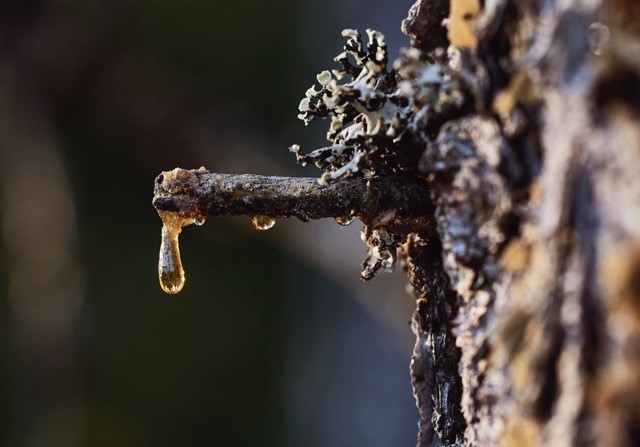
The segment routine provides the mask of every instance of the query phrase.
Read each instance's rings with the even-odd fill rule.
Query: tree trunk
[[[640,435],[640,4],[633,1],[485,1],[481,11],[473,1],[451,0],[447,23],[455,60],[473,98],[473,107],[466,113],[442,124],[425,143],[419,169],[429,178],[439,241],[410,239],[404,247],[406,264],[419,297],[413,325],[417,338],[411,370],[417,402],[421,413],[419,445],[531,446],[538,445],[638,445]],[[442,2],[419,0],[412,8],[403,28],[417,46],[443,38],[433,15],[442,12]]]

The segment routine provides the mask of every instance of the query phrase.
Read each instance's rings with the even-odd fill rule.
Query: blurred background
[[[153,180],[163,169],[204,167],[215,172],[318,176],[316,169],[298,167],[286,148],[297,142],[305,151],[325,145],[326,122],[305,127],[296,117],[298,104],[319,71],[333,67],[332,58],[342,51],[341,29],[374,27],[386,34],[391,60],[408,41],[399,28],[412,0],[285,0],[230,2],[218,0],[0,0],[0,210],[2,254],[0,309],[0,446],[397,446],[414,444],[417,419],[408,370],[413,338],[408,325],[413,307],[402,273],[384,274],[365,284],[358,277],[365,250],[358,235],[359,221],[343,228],[330,221],[280,221],[268,232],[254,232],[248,218],[209,219],[203,227],[185,227],[180,242],[188,282],[178,296],[165,295],[158,286],[157,269],[161,222],[151,204]]]

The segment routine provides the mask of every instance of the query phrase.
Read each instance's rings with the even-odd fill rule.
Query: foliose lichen
[[[339,63],[340,68],[317,74],[317,84],[308,89],[299,106],[299,118],[307,124],[316,119],[330,119],[327,138],[331,145],[305,154],[297,144],[289,148],[301,165],[313,164],[323,171],[318,181],[323,184],[355,176],[366,177],[403,174],[419,176],[417,159],[424,149],[424,144],[442,123],[459,113],[466,100],[462,82],[452,57],[443,51],[427,54],[415,48],[403,51],[390,70],[388,66],[388,54],[383,34],[367,28],[367,42],[365,46],[358,30],[346,29],[341,33],[347,40],[342,52],[333,60]],[[387,228],[381,226],[373,228],[364,227],[362,239],[369,247],[369,254],[363,265],[362,278],[369,279],[382,267],[388,271],[393,270],[397,247],[406,240],[406,235],[391,234]]]
[[[299,106],[299,117],[307,124],[316,119],[331,119],[327,136],[332,145],[304,154],[297,144],[290,148],[302,165],[313,164],[325,172],[319,178],[321,185],[343,177],[383,175],[415,170],[415,163],[406,162],[407,136],[415,136],[416,129],[429,129],[432,125],[441,122],[463,106],[465,98],[460,77],[449,61],[450,57],[442,51],[437,51],[434,58],[415,48],[405,50],[395,62],[392,70],[388,70],[388,54],[383,34],[367,28],[368,43],[364,46],[360,32],[348,29],[341,32],[347,39],[344,49],[334,60],[340,64],[340,68],[321,72],[317,77],[318,84],[308,89]]]

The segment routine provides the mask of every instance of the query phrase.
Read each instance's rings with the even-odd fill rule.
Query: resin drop
[[[271,228],[275,225],[275,219],[271,217],[263,215],[254,215],[252,221],[253,227],[257,230],[267,230]]]
[[[167,226],[163,225],[158,269],[160,285],[164,292],[171,294],[176,294],[183,288],[185,281],[185,275],[180,256],[178,238],[178,233],[170,231]]]
[[[597,22],[590,25],[587,31],[587,38],[591,52],[596,55],[601,55],[603,51],[609,42],[611,35],[609,28],[605,24]]]
[[[182,264],[179,248],[178,237],[183,227],[195,223],[194,217],[181,217],[178,213],[162,211],[158,211],[163,223],[158,267],[159,281],[164,292],[171,294],[175,294],[181,291],[185,282],[185,273]]]
[[[350,224],[354,221],[355,217],[354,213],[352,211],[352,213],[342,216],[338,216],[333,219],[341,226],[346,226]]]
[[[207,219],[203,216],[197,216],[194,220],[194,224],[200,226],[204,224],[206,220]]]

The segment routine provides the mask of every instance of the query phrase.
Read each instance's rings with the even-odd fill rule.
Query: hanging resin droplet
[[[170,231],[165,224],[162,228],[162,236],[159,257],[158,271],[160,284],[163,291],[169,294],[176,294],[183,288],[185,281],[185,275],[182,264],[179,250],[178,235],[179,231]]]
[[[194,223],[195,219],[191,217],[181,217],[178,213],[161,211],[159,213],[163,223],[160,248],[158,270],[160,285],[164,292],[171,294],[175,294],[181,291],[185,282],[185,273],[182,264],[179,248],[178,237],[183,227]]]
[[[353,211],[352,212],[346,215],[342,216],[338,216],[333,219],[338,223],[338,224],[342,226],[346,226],[350,224],[354,221],[355,217],[355,215]]]
[[[199,226],[203,225],[206,221],[206,218],[203,216],[197,216],[194,220],[194,224]]]
[[[254,229],[259,230],[267,230],[271,228],[275,225],[275,219],[271,217],[263,215],[256,215],[252,217],[252,222]]]

